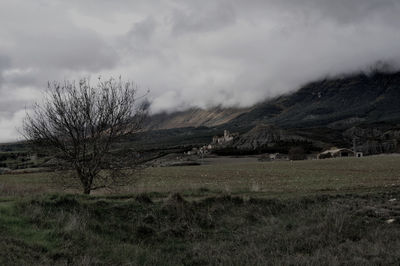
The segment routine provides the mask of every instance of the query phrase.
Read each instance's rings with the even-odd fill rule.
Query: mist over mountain
[[[164,142],[163,137],[173,136],[175,138],[191,136],[191,143],[210,142],[213,135],[221,135],[225,129],[240,133],[240,138],[232,144],[236,148],[260,151],[276,151],[277,149],[267,149],[275,146],[287,148],[298,142],[315,150],[326,148],[335,145],[339,146],[352,147],[355,137],[360,148],[367,154],[390,152],[400,150],[400,99],[400,72],[386,73],[375,71],[368,74],[360,74],[321,80],[307,84],[298,91],[270,99],[245,109],[226,109],[222,108],[206,109],[191,109],[184,111],[153,116],[147,121],[146,128],[151,130],[164,129],[159,134],[160,143]]]
[[[331,128],[346,128],[352,125],[362,123],[391,122],[400,122],[400,72],[386,73],[375,71],[374,73],[353,75],[321,80],[307,84],[298,91],[266,100],[249,108],[236,109],[228,108],[192,109],[174,113],[153,115],[147,127],[154,129],[207,126],[207,127],[224,126],[231,128],[238,128],[247,127],[261,123],[268,123],[287,128],[325,126]]]

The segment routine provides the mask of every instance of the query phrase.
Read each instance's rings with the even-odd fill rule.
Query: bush
[[[306,158],[306,154],[303,148],[301,147],[292,147],[289,151],[289,159],[292,160],[305,160]]]
[[[323,154],[319,155],[319,159],[327,159],[332,158],[332,157],[331,153],[325,153],[327,154]]]

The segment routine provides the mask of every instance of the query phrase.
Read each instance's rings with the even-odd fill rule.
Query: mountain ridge
[[[229,121],[250,110],[250,108],[223,108],[219,106],[208,109],[192,108],[183,111],[168,113],[165,112],[152,115],[150,120],[147,120],[144,127],[148,130],[170,129],[173,128],[196,127],[204,126],[209,127],[213,127],[228,123]]]
[[[311,82],[294,92],[269,99],[248,108],[228,108],[216,107],[208,109],[192,108],[185,111],[176,112],[169,114],[157,114],[152,116],[145,126],[146,129],[166,129],[203,126],[210,127],[225,126],[229,128],[237,128],[246,127],[250,124],[255,126],[259,123],[267,123],[286,128],[325,126],[335,128],[347,128],[358,123],[372,123],[384,121],[400,121],[400,72],[390,73],[375,72],[369,75],[363,74],[327,79]]]
[[[249,108],[226,108],[218,107],[207,110],[195,109],[150,117],[145,127],[151,136],[157,136],[156,143],[162,143],[167,146],[173,145],[209,143],[214,135],[220,135],[225,130],[240,133],[240,141],[232,143],[234,149],[250,149],[262,151],[267,151],[272,146],[276,148],[283,146],[289,148],[294,145],[309,145],[311,150],[323,149],[333,146],[353,148],[353,139],[357,139],[357,145],[368,154],[400,151],[400,134],[398,130],[400,123],[400,72],[390,73],[376,72],[370,75],[362,74],[322,80],[309,83],[295,92],[268,99]],[[375,139],[371,139],[370,129],[380,133]]]

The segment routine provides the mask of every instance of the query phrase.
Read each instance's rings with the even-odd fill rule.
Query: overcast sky
[[[297,89],[305,83],[323,77],[368,70],[378,62],[388,62],[397,68],[400,61],[400,0],[200,0],[34,0],[0,0],[0,142],[14,140],[18,137],[15,128],[19,126],[27,108],[39,98],[48,81],[90,77],[94,82],[99,75],[106,78],[121,75],[124,80],[132,80],[145,90],[149,89],[153,112],[179,110],[193,106],[206,108],[217,105],[230,106],[249,106],[263,99]]]

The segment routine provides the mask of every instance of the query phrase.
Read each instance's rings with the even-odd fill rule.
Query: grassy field
[[[325,193],[338,193],[357,192],[379,190],[400,185],[400,156],[393,155],[375,156],[360,158],[349,158],[322,160],[259,162],[254,158],[217,158],[205,159],[205,164],[200,166],[170,167],[147,168],[138,175],[138,180],[135,184],[126,187],[117,193],[132,194],[151,192],[172,193],[170,192],[188,193],[202,189],[206,189],[212,194],[229,193],[235,195],[250,195],[254,197],[286,197]],[[29,174],[14,174],[0,175],[0,197],[37,194],[45,192],[63,192],[51,179],[52,173],[31,173]]]
[[[209,165],[186,167],[177,167],[148,169],[139,185],[139,191],[173,191],[180,192],[192,189],[206,188],[211,190],[227,192],[234,194],[247,194],[270,197],[271,196],[298,196],[312,193],[363,190],[396,186],[400,185],[400,156],[373,156],[375,157],[334,159],[328,160],[288,161],[262,162],[252,161],[242,162],[242,159],[232,160],[215,160]]]
[[[204,166],[149,168],[142,172],[136,185],[125,188],[117,193],[97,193],[91,196],[65,194],[57,186],[50,183],[50,173],[0,175],[0,265],[398,265],[400,261],[400,156],[376,156],[359,159],[350,158],[314,161],[278,162],[259,162],[251,158],[246,159],[224,158],[208,159]]]

